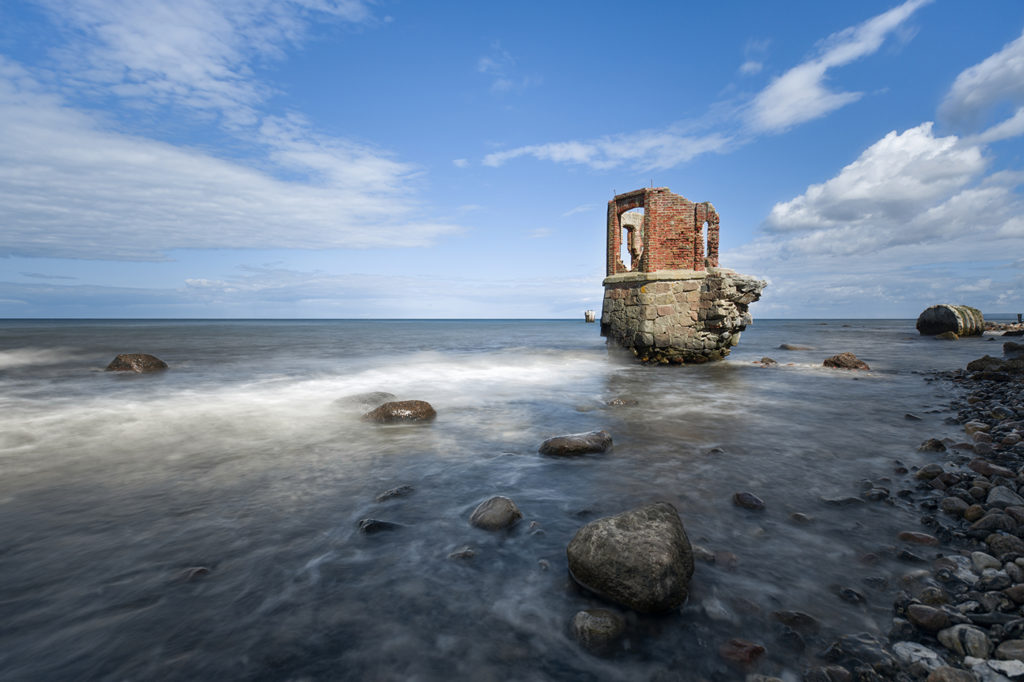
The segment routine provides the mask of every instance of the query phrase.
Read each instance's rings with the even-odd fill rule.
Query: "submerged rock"
[[[582,645],[591,650],[598,651],[605,650],[619,638],[625,630],[625,621],[621,615],[606,609],[590,609],[577,612],[572,620],[571,628],[573,635]]]
[[[959,336],[956,332],[952,331],[946,331],[941,333],[934,336],[935,339],[940,340],[959,340]]]
[[[735,492],[732,498],[734,505],[750,510],[762,510],[766,507],[763,500],[750,492]]]
[[[501,530],[512,526],[522,517],[522,513],[511,499],[503,496],[495,496],[479,504],[472,513],[469,520],[472,525],[485,530]]]
[[[800,351],[815,350],[814,347],[802,345],[783,343],[778,348],[779,350],[794,351]]]
[[[163,370],[168,368],[168,364],[153,355],[141,353],[118,354],[114,360],[110,362],[105,371],[131,372],[138,373],[146,373]]]
[[[607,431],[601,430],[592,432],[564,435],[547,439],[539,446],[539,452],[546,455],[557,456],[579,456],[585,454],[605,452],[612,447],[612,438]]]
[[[335,400],[335,405],[344,407],[361,408],[364,410],[370,410],[378,407],[385,403],[396,399],[395,395],[387,392],[379,391],[366,392],[344,396]]]
[[[394,498],[407,496],[416,490],[410,485],[402,485],[387,490],[376,496],[375,501],[378,502],[382,502]]]
[[[398,401],[386,402],[375,409],[363,415],[362,420],[380,423],[400,423],[407,422],[411,423],[431,421],[436,418],[436,411],[429,403],[419,400]]]
[[[723,659],[744,665],[748,665],[752,663],[765,652],[765,646],[737,638],[733,638],[720,645],[718,652]]]
[[[865,370],[871,369],[865,362],[857,358],[853,353],[848,352],[844,352],[828,358],[823,362],[823,366],[833,368]]]
[[[358,526],[361,533],[368,534],[374,534],[382,532],[397,530],[403,526],[400,524],[376,519],[369,518],[360,520]]]
[[[667,502],[660,502],[596,520],[580,529],[566,548],[570,574],[581,586],[614,602],[643,613],[665,612],[680,606],[688,596],[688,585],[694,569],[692,549],[676,508]]]

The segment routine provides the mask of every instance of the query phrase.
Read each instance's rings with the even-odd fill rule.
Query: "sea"
[[[913,470],[937,457],[917,450],[926,438],[960,437],[951,405],[958,389],[934,375],[1000,350],[993,334],[951,342],[918,336],[912,320],[755,320],[726,361],[694,366],[646,366],[607,349],[596,324],[573,320],[0,320],[0,680],[732,680],[754,671],[796,681],[834,636],[865,632],[883,637],[890,627],[894,595],[919,565],[900,557],[899,531],[922,530],[920,509],[897,493],[914,488]],[[593,654],[574,640],[569,625],[577,611],[610,606],[576,586],[567,571],[566,545],[587,522],[656,501],[672,502],[701,555],[683,608],[662,617],[623,612],[627,630],[614,650]],[[430,402],[438,417],[426,426],[365,423],[348,396],[374,391]],[[600,429],[610,432],[615,446],[607,453],[562,460],[537,454],[545,438]],[[524,518],[510,531],[480,531],[467,521],[476,505],[497,494],[514,499]],[[138,375],[103,371],[117,353],[149,352],[169,363],[166,372]],[[733,637],[760,644],[766,651],[751,669],[736,668],[717,653]],[[819,622],[821,632],[794,638],[771,614],[782,609],[807,612]],[[870,372],[824,369],[822,359],[847,350],[870,364]],[[766,502],[760,513],[735,506],[732,495],[750,491]],[[850,502],[871,486],[891,490],[889,501]],[[361,533],[364,518],[399,524],[391,532]],[[410,493],[377,503],[379,493],[408,485]],[[468,546],[473,557],[449,558]]]

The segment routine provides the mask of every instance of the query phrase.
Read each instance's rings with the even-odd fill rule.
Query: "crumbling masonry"
[[[600,332],[610,342],[632,351],[642,362],[691,363],[722,359],[739,340],[740,333],[752,321],[747,306],[758,299],[767,282],[718,267],[719,216],[710,202],[696,204],[663,188],[647,188],[615,196],[608,204],[607,225],[607,273]]]

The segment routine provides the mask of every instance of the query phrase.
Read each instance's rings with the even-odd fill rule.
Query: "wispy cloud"
[[[600,207],[595,204],[582,204],[584,205],[579,205],[569,210],[562,214],[562,217],[568,217],[576,214],[583,213],[591,212],[598,209]]]
[[[38,85],[26,71],[0,58],[0,122],[6,134],[0,136],[0,204],[5,216],[0,238],[0,253],[81,258],[156,259],[175,248],[313,248],[423,245],[458,228],[448,223],[418,220],[422,208],[412,198],[411,181],[419,170],[371,147],[316,135],[298,117],[265,118],[257,135],[276,167],[289,169],[302,179],[282,180],[269,173],[194,150],[108,131],[90,114],[70,108]]]
[[[847,64],[876,52],[889,34],[899,27],[918,9],[931,0],[908,0],[901,5],[854,27],[848,28],[830,36],[824,41],[819,55],[794,67],[774,80],[753,99],[747,119],[748,126],[755,132],[779,132],[799,124],[818,118],[859,99],[864,94],[859,92],[836,92],[828,89],[825,82],[829,70]]]
[[[661,130],[652,130],[606,136],[589,140],[575,140],[526,145],[488,154],[483,160],[484,165],[495,167],[517,158],[528,157],[559,163],[585,165],[600,171],[625,165],[640,171],[671,168],[704,154],[723,151],[747,142],[759,135],[780,133],[794,126],[823,116],[860,98],[863,93],[830,91],[825,84],[828,71],[876,52],[883,44],[887,36],[902,26],[913,13],[932,0],[908,0],[901,5],[861,24],[836,33],[824,40],[817,56],[796,66],[777,78],[749,101],[740,105],[719,103],[715,105],[715,127],[699,134],[679,133],[695,128],[694,122],[680,122]],[[740,70],[748,74],[761,70],[762,62],[749,57]],[[767,42],[747,43],[752,55],[767,48]]]
[[[523,75],[519,73],[516,58],[497,41],[491,45],[489,52],[477,59],[477,71],[491,79],[490,91],[498,94],[521,91],[527,88],[541,83],[541,78],[535,76]]]
[[[370,21],[372,14],[362,0],[230,0],[222,2],[204,0],[41,0],[56,23],[69,29],[74,38],[56,53],[76,90],[100,87],[145,106],[170,104],[196,112],[219,115],[227,126],[249,126],[260,118],[256,106],[273,91],[251,77],[253,61],[280,59],[286,49],[301,40],[312,16],[356,23]]]
[[[969,127],[975,126],[984,119],[983,114],[999,103],[1008,102],[1019,106],[1024,103],[1024,32],[1020,37],[1004,46],[1001,50],[959,74],[942,103],[939,113],[956,124]],[[1016,116],[1022,115],[1018,108]]]

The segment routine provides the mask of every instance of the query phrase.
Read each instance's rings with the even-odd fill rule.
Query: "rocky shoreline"
[[[950,406],[957,413],[946,422],[963,428],[962,438],[927,439],[919,449],[934,454],[934,462],[909,470],[897,462],[896,473],[904,477],[896,496],[920,509],[926,533],[909,530],[900,534],[904,560],[922,566],[898,577],[902,588],[894,600],[892,625],[887,642],[866,633],[840,636],[820,654],[830,665],[807,671],[804,680],[883,680],[943,682],[1024,680],[1024,387],[1024,347],[1007,340],[1002,358],[986,356],[968,364],[967,369],[935,374],[925,380],[948,382],[957,395]],[[866,483],[865,499],[888,499],[889,490]]]

